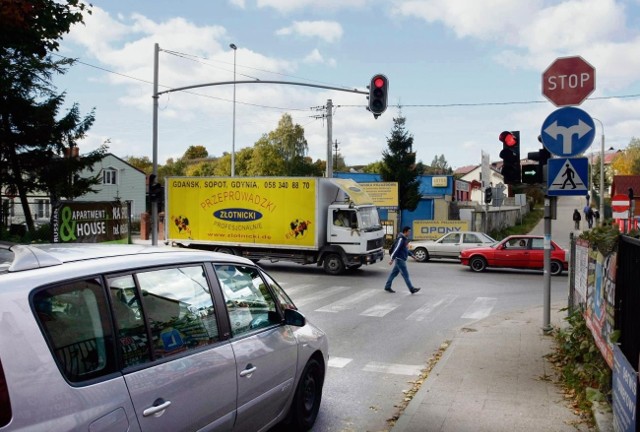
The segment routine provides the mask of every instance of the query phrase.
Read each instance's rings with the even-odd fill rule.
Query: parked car
[[[132,245],[71,244],[65,245],[0,245],[0,258],[7,260],[0,270],[0,431],[29,430],[189,431],[198,430],[229,431],[265,431],[284,421],[294,430],[308,430],[313,426],[320,406],[328,359],[327,335],[306,320],[276,281],[249,260],[232,255],[201,251]]]
[[[512,235],[491,246],[465,250],[460,253],[461,265],[469,266],[472,271],[481,272],[488,268],[544,269],[544,236]],[[551,259],[550,274],[559,276],[563,271],[568,269],[568,252],[551,240]]]
[[[436,240],[419,240],[410,242],[409,248],[414,254],[417,261],[421,262],[425,262],[432,258],[444,258],[459,259],[460,252],[466,249],[490,245],[497,241],[486,234],[481,232],[462,231],[451,232],[444,235]]]

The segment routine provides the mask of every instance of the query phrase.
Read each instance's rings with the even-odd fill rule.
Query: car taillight
[[[11,421],[12,415],[11,406],[9,397],[8,386],[5,377],[3,369],[1,359],[0,362],[0,427],[4,427]]]

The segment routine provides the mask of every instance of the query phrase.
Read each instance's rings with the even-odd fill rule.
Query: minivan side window
[[[233,336],[239,336],[260,328],[264,328],[282,321],[276,307],[276,301],[262,278],[257,268],[239,265],[228,265],[215,265],[214,267],[220,283],[228,312]]]
[[[111,277],[107,279],[112,304],[112,308],[115,320],[117,337],[119,341],[120,352],[124,367],[132,366],[150,361],[150,349],[148,341],[148,337],[141,305],[134,279],[132,275]]]
[[[142,294],[142,304],[143,312],[151,328],[151,346],[154,359],[162,358],[213,343],[219,340],[218,326],[209,285],[205,276],[204,269],[202,265],[155,270],[135,274]]]
[[[112,351],[113,343],[107,300],[101,284],[97,278],[70,282],[38,291],[33,298],[33,304],[38,321],[44,330],[52,347],[56,361],[66,378],[72,382],[80,382],[113,372],[115,368],[115,357]]]

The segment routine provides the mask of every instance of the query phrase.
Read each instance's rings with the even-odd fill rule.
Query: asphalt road
[[[323,403],[313,432],[388,431],[387,420],[392,417],[405,396],[403,391],[410,389],[431,355],[460,328],[491,314],[543,305],[543,277],[541,271],[490,270],[480,274],[472,272],[455,261],[433,260],[426,263],[408,262],[413,284],[423,289],[412,296],[400,276],[394,282],[395,295],[382,290],[391,267],[385,261],[342,276],[327,276],[320,268],[284,263],[260,263],[286,290],[303,313],[328,334],[330,347],[330,365],[324,388]],[[567,299],[567,273],[562,276],[552,278],[552,303]]]

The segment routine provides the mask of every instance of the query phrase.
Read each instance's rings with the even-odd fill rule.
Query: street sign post
[[[629,196],[622,194],[617,194],[612,197],[611,205],[612,203],[612,217],[615,219],[628,219],[630,205]]]
[[[542,76],[542,92],[544,96],[556,106],[579,105],[595,90],[595,68],[579,56],[557,58],[544,72]]]
[[[573,107],[563,107],[551,113],[543,123],[540,137],[545,148],[551,153],[557,156],[564,157],[571,157],[576,156],[584,152],[592,143],[595,137],[595,123],[590,115],[581,109]]]

